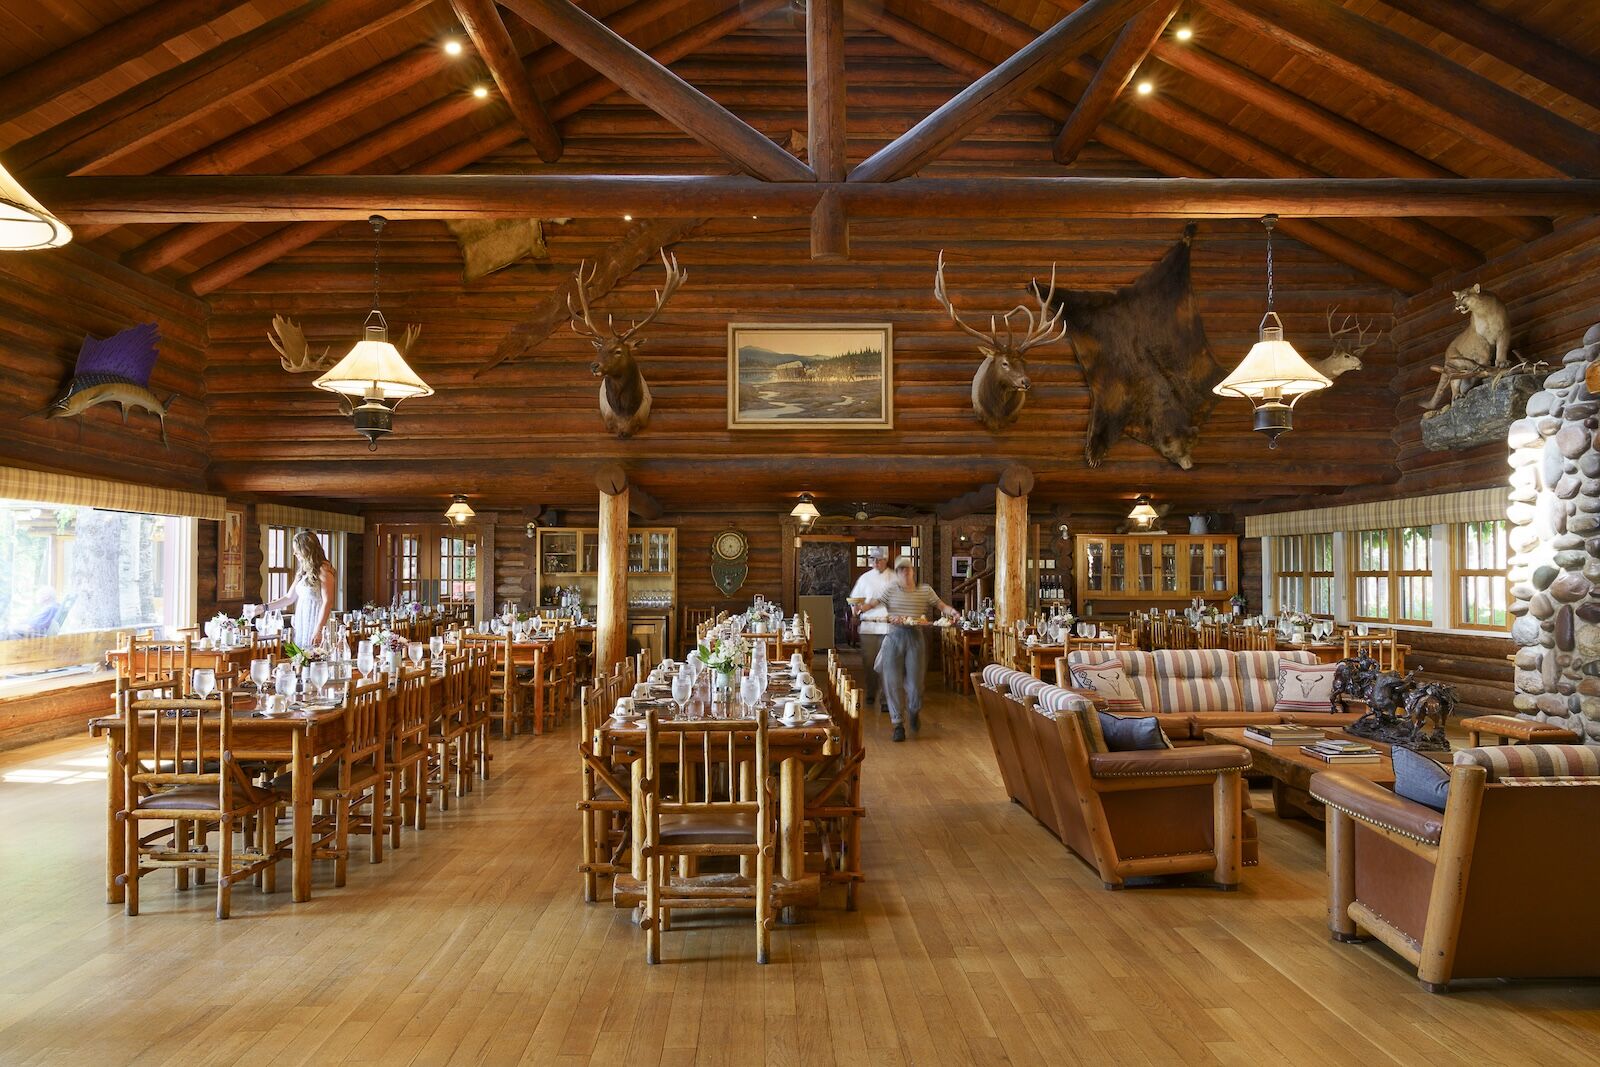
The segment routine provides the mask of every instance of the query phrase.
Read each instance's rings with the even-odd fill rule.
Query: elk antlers
[[[938,256],[934,293],[935,297],[958,327],[978,340],[991,351],[1021,355],[1037,345],[1059,341],[1065,333],[1061,309],[1050,306],[1056,287],[1056,269],[1053,263],[1049,292],[1040,294],[1036,285],[1032,287],[1039,304],[1038,315],[1025,303],[1020,303],[1000,317],[992,315],[988,333],[972,327],[962,319],[950,300],[944,275],[943,251]],[[1020,313],[1026,317],[1027,328],[1019,340],[1011,319]],[[1002,344],[999,335],[999,324],[1005,327],[1005,339]]]
[[[1334,319],[1339,310],[1336,305],[1328,308],[1326,315],[1328,335],[1333,342],[1333,350],[1337,352],[1344,351],[1358,358],[1374,345],[1383,332],[1381,330],[1368,341],[1367,334],[1373,324],[1371,320],[1361,323],[1354,314],[1346,315],[1336,328]],[[1354,345],[1348,344],[1342,339],[1354,332]]]
[[[274,332],[268,334],[269,340],[280,355],[280,362],[284,369],[292,373],[316,372],[325,370],[334,363],[326,346],[319,355],[312,355],[308,347],[302,329],[286,317],[274,315],[272,326]]]
[[[567,301],[572,327],[579,334],[598,342],[610,340],[621,344],[625,343],[656,318],[667,302],[687,278],[687,272],[679,268],[676,257],[662,249],[660,255],[667,273],[664,287],[655,291],[655,305],[643,319],[633,323],[620,335],[616,332],[613,316],[608,314],[603,328],[595,322],[588,300],[588,285],[594,279],[598,266],[589,266],[586,261],[581,263],[575,278],[574,291]],[[575,296],[578,306],[572,306]]]

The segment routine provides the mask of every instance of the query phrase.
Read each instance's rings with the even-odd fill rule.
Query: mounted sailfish
[[[129,328],[103,340],[87,335],[82,342],[73,375],[63,390],[42,413],[49,419],[77,416],[100,404],[113,403],[119,406],[125,424],[130,407],[141,409],[158,416],[163,447],[169,447],[164,419],[179,394],[173,394],[163,403],[147,386],[158,355],[159,329],[157,322],[151,322]]]

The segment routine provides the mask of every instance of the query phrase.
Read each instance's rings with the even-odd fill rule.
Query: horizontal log
[[[37,181],[35,195],[69,224],[326,221],[364,220],[379,202],[390,219],[520,217],[620,217],[623,213],[678,218],[727,215],[809,216],[824,193],[835,191],[852,217],[995,216],[1146,218],[1242,218],[1274,213],[1287,217],[1484,216],[1590,214],[1600,210],[1600,179],[1323,179],[1055,178],[908,179],[892,183],[766,183],[746,178],[706,176],[530,175],[410,175],[372,176],[230,176],[76,177]]]

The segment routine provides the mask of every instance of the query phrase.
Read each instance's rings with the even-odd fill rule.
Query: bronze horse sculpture
[[[1454,688],[1443,683],[1418,681],[1416,668],[1403,676],[1394,671],[1383,671],[1372,657],[1364,655],[1342,661],[1336,666],[1330,709],[1338,713],[1347,710],[1350,699],[1365,704],[1368,710],[1345,730],[1349,734],[1420,751],[1444,751],[1449,749],[1445,726],[1456,705],[1457,697]]]

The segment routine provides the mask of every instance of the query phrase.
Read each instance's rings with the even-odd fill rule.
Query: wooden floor
[[[169,874],[148,877],[139,918],[103,903],[101,750],[86,741],[58,742],[0,755],[0,1064],[605,1064],[1208,1063],[1593,1064],[1600,1055],[1600,984],[1501,984],[1435,997],[1420,991],[1395,958],[1377,946],[1334,946],[1325,937],[1320,831],[1262,818],[1262,861],[1233,896],[1195,888],[1103,892],[1096,877],[1002,794],[974,705],[936,693],[917,741],[890,746],[883,716],[869,728],[867,882],[856,914],[835,906],[773,934],[773,963],[758,967],[743,914],[678,919],[654,968],[626,914],[580,901],[572,736],[521,739],[498,748],[495,782],[375,867],[355,860],[348,888],[336,891],[322,868],[311,903],[236,890],[232,920],[214,922],[210,891],[174,892]],[[1592,902],[1536,901],[1533,906],[1568,907],[1580,923]]]

